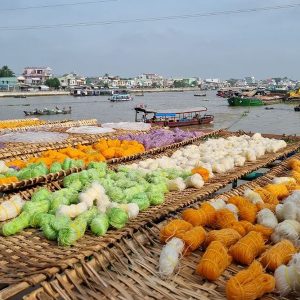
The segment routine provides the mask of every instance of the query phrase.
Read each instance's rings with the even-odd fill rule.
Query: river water
[[[25,99],[7,98],[0,99],[0,119],[13,119],[24,118],[24,114],[23,110],[29,110],[46,108],[63,107],[72,107],[72,115],[60,115],[42,116],[41,118],[46,120],[73,119],[86,119],[95,118],[100,122],[134,121],[135,113],[133,109],[137,104],[144,104],[148,107],[158,109],[183,108],[204,106],[208,108],[208,113],[214,114],[215,118],[215,123],[207,128],[228,128],[231,130],[240,130],[260,132],[264,133],[291,134],[300,134],[300,112],[295,112],[292,104],[280,104],[272,105],[273,110],[265,110],[265,106],[259,107],[229,107],[226,99],[218,98],[215,91],[208,91],[206,97],[194,97],[194,92],[181,92],[147,93],[142,97],[136,96],[133,101],[117,103],[112,103],[108,101],[107,96],[84,97],[78,98],[71,96],[39,97],[29,97]]]

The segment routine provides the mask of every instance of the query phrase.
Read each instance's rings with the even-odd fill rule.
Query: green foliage
[[[189,87],[189,84],[184,80],[175,80],[173,84],[174,88],[182,88]]]
[[[9,69],[7,65],[4,65],[0,70],[0,77],[15,77],[15,76],[14,72],[10,69]]]
[[[58,89],[60,86],[60,82],[58,78],[50,78],[45,81],[45,85],[46,85],[51,88]]]

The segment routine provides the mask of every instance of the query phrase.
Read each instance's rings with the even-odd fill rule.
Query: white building
[[[62,88],[71,88],[77,86],[81,86],[86,85],[86,78],[82,76],[80,76],[75,73],[68,73],[70,74],[66,74],[61,77],[58,78],[60,82],[60,84]]]

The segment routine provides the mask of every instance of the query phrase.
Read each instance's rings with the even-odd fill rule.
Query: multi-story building
[[[70,74],[66,74],[58,78],[60,82],[62,88],[73,88],[73,87],[86,85],[86,78],[82,76],[80,76],[75,73],[68,73]]]
[[[25,79],[25,83],[33,85],[39,85],[43,83],[48,79],[52,77],[52,69],[49,67],[25,67],[22,75],[23,75]]]

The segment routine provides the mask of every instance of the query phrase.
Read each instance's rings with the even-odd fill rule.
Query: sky
[[[293,79],[300,79],[300,34],[300,6],[294,8],[227,15],[158,21],[153,22],[117,23],[111,25],[27,30],[8,30],[1,27],[9,27],[52,24],[138,19],[233,10],[299,3],[300,0],[208,0],[110,0],[105,2],[93,3],[89,0],[1,0],[0,13],[0,65],[7,65],[14,70],[16,74],[20,74],[25,66],[51,66],[55,75],[73,72],[88,76],[98,76],[106,73],[128,77],[143,73],[156,73],[170,77],[231,78],[241,78],[254,75],[257,79],[286,76]],[[88,2],[83,5],[64,6],[21,10],[4,10],[6,9],[44,5],[50,5],[77,2]]]

